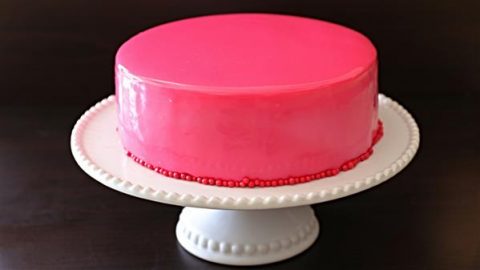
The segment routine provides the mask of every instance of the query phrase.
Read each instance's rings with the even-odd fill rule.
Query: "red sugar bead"
[[[255,186],[258,186],[260,183],[261,182],[257,179],[254,180]]]
[[[288,179],[288,183],[292,185],[295,184],[295,179],[292,177]]]
[[[238,183],[240,187],[245,187],[248,185],[246,184],[242,181],[243,182],[240,182]]]
[[[278,185],[281,185],[279,186],[283,185],[284,185],[284,184],[287,180],[284,181],[283,179],[279,179],[278,181]]]
[[[201,181],[202,184],[209,184],[208,179],[206,178],[202,178]]]
[[[252,181],[248,183],[248,186],[252,188],[255,186],[255,183]]]
[[[347,163],[348,169],[350,169],[354,168],[356,164],[352,161],[350,161]]]
[[[223,180],[222,183],[223,186],[228,186],[228,181],[227,180]]]
[[[248,184],[250,181],[250,179],[246,177],[245,176],[242,180],[242,181],[244,184]]]
[[[267,181],[261,181],[260,183],[259,181],[259,186],[262,187],[264,187],[265,186]]]
[[[220,186],[222,185],[222,181],[220,180],[216,180],[215,183],[215,185]],[[213,179],[209,179],[210,182],[210,180],[213,181]]]
[[[228,186],[230,187],[234,187],[235,185],[234,181],[230,180],[229,182],[228,180]]]
[[[277,180],[272,180],[271,182],[271,186],[277,186],[278,184]]]
[[[178,180],[179,176],[179,173],[175,172],[173,172],[172,175],[173,178],[177,178]]]
[[[190,181],[192,180],[192,177],[190,175],[186,175],[185,178],[185,180]]]

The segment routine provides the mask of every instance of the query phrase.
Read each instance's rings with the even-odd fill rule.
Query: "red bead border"
[[[229,180],[211,177],[205,177],[195,176],[187,173],[183,173],[167,170],[159,166],[155,166],[135,156],[131,152],[127,151],[127,156],[131,157],[134,161],[147,168],[168,177],[185,181],[196,182],[207,185],[213,185],[225,187],[247,187],[251,188],[256,187],[273,187],[287,185],[292,185],[304,183],[336,175],[343,171],[351,170],[359,163],[369,158],[373,153],[373,146],[383,137],[383,123],[378,120],[378,127],[373,138],[371,146],[362,154],[352,159],[347,161],[337,168],[332,168],[312,174],[300,176],[277,179],[266,180],[264,179],[252,179],[245,177],[241,180]]]

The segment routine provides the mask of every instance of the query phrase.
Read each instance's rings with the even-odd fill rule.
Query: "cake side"
[[[376,128],[376,69],[374,68],[357,78],[325,88],[299,92],[268,95],[213,95],[195,92],[166,89],[162,86],[148,85],[138,82],[125,88],[125,75],[121,72],[117,73],[119,80],[123,81],[123,86],[118,88],[117,96],[119,115],[119,133],[125,148],[141,159],[171,171],[187,172],[193,175],[208,176],[239,180],[245,177],[268,179],[312,173],[340,165],[347,160],[359,155],[371,146],[372,139]]]

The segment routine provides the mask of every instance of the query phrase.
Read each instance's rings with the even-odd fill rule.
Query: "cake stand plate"
[[[106,98],[88,110],[78,121],[72,130],[71,147],[74,158],[82,169],[93,178],[112,189],[137,197],[163,203],[185,206],[176,227],[177,239],[184,248],[195,256],[214,262],[233,265],[255,265],[275,262],[289,258],[307,249],[318,236],[319,226],[312,209],[309,205],[344,197],[372,187],[389,179],[403,169],[411,160],[418,149],[420,137],[418,128],[412,116],[398,103],[383,95],[379,95],[379,115],[384,125],[384,136],[374,147],[374,153],[369,159],[358,164],[356,168],[331,177],[298,185],[269,188],[234,188],[211,186],[168,178],[138,164],[126,156],[116,132],[117,123],[114,96]]]

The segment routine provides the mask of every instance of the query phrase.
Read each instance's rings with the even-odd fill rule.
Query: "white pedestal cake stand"
[[[374,154],[351,171],[343,172],[336,176],[298,185],[269,188],[231,188],[210,186],[168,178],[143,167],[133,161],[125,155],[115,130],[117,123],[113,96],[103,100],[87,111],[77,122],[71,135],[71,146],[74,158],[85,172],[104,185],[121,192],[144,199],[170,204],[185,206],[180,216],[176,229],[176,236],[181,245],[193,255],[212,262],[233,265],[257,265],[275,262],[289,258],[302,252],[312,245],[319,233],[318,222],[310,205],[343,197],[365,190],[385,181],[399,172],[411,161],[419,146],[419,130],[414,120],[408,112],[396,102],[379,94],[379,115],[384,124],[384,137],[374,148]]]

